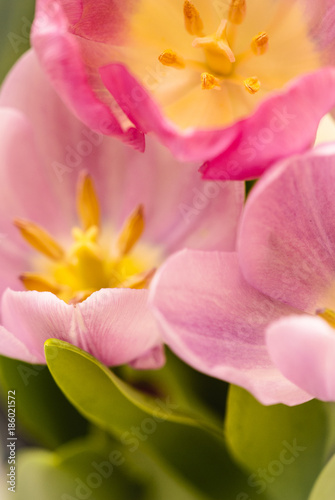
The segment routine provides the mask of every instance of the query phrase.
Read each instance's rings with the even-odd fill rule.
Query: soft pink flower
[[[251,392],[264,404],[283,403],[291,405],[316,397],[325,400],[335,400],[335,199],[334,195],[335,177],[335,144],[323,146],[311,153],[285,161],[274,167],[259,181],[249,196],[241,223],[236,253],[204,252],[185,250],[171,257],[158,272],[152,284],[152,302],[162,326],[164,340],[184,360],[199,370],[232,383],[243,386]]]
[[[94,133],[73,116],[48,84],[34,54],[30,52],[15,67],[4,84],[0,97],[0,183],[1,189],[0,206],[1,324],[0,353],[32,362],[44,362],[43,343],[48,338],[63,339],[91,353],[107,365],[131,363],[138,368],[153,368],[161,366],[164,361],[161,336],[147,304],[148,287],[154,268],[158,267],[168,255],[184,247],[234,250],[237,224],[244,200],[244,183],[233,184],[214,182],[203,183],[195,171],[195,165],[178,163],[167,150],[154,141],[147,142],[147,153],[142,154],[112,138]]]
[[[275,160],[309,149],[313,143],[319,121],[335,104],[335,91],[334,46],[335,10],[330,0],[228,0],[162,0],[155,3],[143,0],[38,0],[32,40],[43,68],[58,92],[80,119],[89,126],[106,134],[115,134],[139,148],[143,148],[143,134],[154,132],[178,159],[203,162],[202,171],[204,177],[214,179],[245,179],[259,177]]]

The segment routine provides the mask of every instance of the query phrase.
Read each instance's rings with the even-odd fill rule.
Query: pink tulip
[[[47,82],[34,54],[30,51],[13,69],[3,86],[0,98],[0,183],[2,190],[0,201],[1,326],[0,353],[31,362],[45,363],[43,342],[49,338],[63,339],[87,351],[107,365],[129,363],[138,368],[156,368],[165,363],[161,335],[147,304],[148,286],[155,271],[169,255],[184,247],[193,248],[231,250],[235,248],[236,228],[244,200],[244,183],[203,182],[196,173],[195,164],[179,164],[167,150],[154,141],[148,141],[146,154],[142,154],[114,139],[93,132],[72,115]]]
[[[324,400],[335,400],[335,219],[335,144],[321,146],[313,152],[286,160],[275,166],[259,181],[249,196],[241,222],[236,253],[195,251],[185,250],[171,257],[158,272],[152,284],[151,300],[162,329],[165,342],[185,361],[200,371],[248,389],[264,404],[284,403],[293,406],[314,397]]]
[[[260,176],[275,160],[305,151],[312,146],[320,118],[335,106],[335,70],[333,66],[335,49],[335,10],[331,0],[204,0],[162,0],[154,4],[146,0],[38,0],[32,40],[40,61],[54,87],[80,119],[94,130],[117,136],[141,150],[144,146],[142,134],[153,133],[181,160],[203,162],[202,173],[206,179],[248,179]]]

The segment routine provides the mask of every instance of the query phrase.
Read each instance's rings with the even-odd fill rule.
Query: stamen
[[[243,82],[246,89],[250,94],[255,94],[260,90],[261,84],[260,80],[256,77],[256,76],[245,79],[244,82]]]
[[[269,43],[269,37],[267,33],[265,32],[260,32],[257,36],[253,37],[251,44],[251,48],[254,54],[258,56],[266,53],[268,49]]]
[[[183,58],[177,55],[177,53],[170,49],[168,49],[163,52],[160,55],[158,59],[163,65],[176,68],[177,69],[181,69],[185,68],[185,62]]]
[[[201,86],[202,90],[208,90],[215,89],[219,90],[221,89],[220,84],[220,80],[212,75],[212,74],[205,72],[201,74]]]
[[[118,248],[121,255],[125,255],[130,252],[141,236],[145,228],[144,211],[143,205],[139,205],[137,209],[129,216],[124,225],[119,235],[118,242]]]
[[[244,20],[246,15],[246,0],[232,0],[230,7],[228,16],[228,20],[232,23],[237,25],[241,24]]]
[[[22,274],[19,278],[27,290],[32,291],[41,291],[39,292],[47,291],[57,295],[62,291],[62,287],[53,281],[45,277],[38,274],[26,272]]]
[[[143,289],[148,287],[156,271],[155,267],[152,269],[135,275],[122,282],[122,283],[117,287],[122,288]]]
[[[184,5],[184,17],[185,27],[189,34],[199,36],[203,36],[203,23],[199,13],[195,6],[189,0],[185,0]]]
[[[82,173],[79,179],[78,185],[77,200],[77,211],[83,227],[86,230],[93,226],[100,227],[100,210],[99,203],[93,182],[91,176],[86,173]]]
[[[329,309],[322,309],[317,311],[316,310],[316,314],[325,320],[326,320],[329,325],[333,328],[335,328],[335,313],[333,310]]]
[[[62,259],[64,256],[64,251],[62,248],[46,231],[36,224],[22,219],[16,218],[14,221],[14,225],[19,229],[22,236],[31,246],[41,253],[52,259],[57,261]]]

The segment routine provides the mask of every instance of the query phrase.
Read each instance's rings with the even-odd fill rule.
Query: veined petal
[[[13,291],[8,289],[3,295],[1,305],[2,324],[16,340],[17,344],[24,344],[31,355],[41,363],[45,363],[44,352],[44,342],[51,337],[66,341],[88,352],[104,363],[109,366],[122,364],[137,360],[142,356],[148,356],[148,351],[160,345],[160,334],[156,323],[149,311],[147,305],[148,290],[112,289],[101,290],[93,294],[83,302],[75,306],[67,304],[51,293],[30,291],[22,292]],[[8,355],[9,351],[5,347],[3,354]],[[163,358],[156,361],[162,364]]]
[[[93,294],[86,300],[77,306],[75,313],[80,339],[79,346],[91,353],[108,366],[118,365],[128,363],[145,354],[160,343],[160,335],[158,327],[147,306],[148,290],[116,289],[104,289]]]
[[[276,321],[268,327],[266,335],[267,346],[272,360],[285,377],[302,389],[315,397],[324,401],[335,401],[335,333],[333,328],[320,318],[308,316],[293,316]]]
[[[171,257],[159,271],[153,281],[150,298],[157,319],[161,325],[163,338],[176,354],[196,369],[210,375],[244,387],[251,392],[264,404],[284,403],[290,405],[298,404],[312,398],[285,379],[272,363],[266,351],[264,332],[267,325],[276,318],[294,313],[291,308],[269,299],[248,285],[243,278],[238,267],[237,255],[229,253],[183,251]]]
[[[335,235],[334,228],[335,206],[333,191],[335,179],[335,148],[332,143],[318,148],[314,152],[287,160],[272,169],[256,186],[247,202],[241,227],[238,247],[241,269],[247,281],[263,293],[298,308],[314,313],[316,309],[322,307],[334,309],[335,301]]]
[[[19,292],[8,289],[3,295],[1,301],[1,311],[2,325],[38,359],[40,363],[45,363],[44,350],[44,342],[50,338],[56,338],[70,342],[77,346],[75,326],[73,320],[73,307],[68,305],[49,292],[41,292],[31,291]]]

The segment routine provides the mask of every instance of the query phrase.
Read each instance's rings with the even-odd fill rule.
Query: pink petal
[[[88,352],[104,363],[109,366],[122,364],[135,361],[144,355],[149,362],[149,351],[161,344],[160,335],[155,321],[147,307],[148,290],[112,289],[104,289],[93,294],[85,301],[75,306],[67,304],[49,292],[16,292],[8,289],[3,295],[1,306],[2,324],[18,341],[24,344],[27,348],[41,363],[45,363],[44,352],[44,342],[51,337],[66,341]],[[151,354],[151,365],[155,361],[156,368],[163,361],[156,351]]]
[[[94,355],[108,366],[124,364],[135,360],[160,343],[160,335],[156,324],[148,309],[147,304],[148,290],[116,289],[104,289],[93,294],[86,300],[75,308],[76,320],[78,327],[79,343],[81,347]]]
[[[76,344],[76,334],[73,321],[73,307],[68,305],[49,292],[39,292],[31,291],[17,292],[9,289],[2,295],[1,306],[1,311],[2,325],[36,357],[40,363],[45,363],[44,350],[44,342],[50,338],[56,338]]]
[[[318,0],[316,3],[315,0],[300,0],[305,6],[307,18],[309,22],[309,30],[311,35],[314,39],[320,51],[325,63],[334,65],[335,61],[335,6],[333,0]]]
[[[59,224],[51,206],[57,206],[56,198],[40,157],[34,138],[34,131],[28,119],[20,112],[14,109],[0,108],[0,132],[1,136],[0,149],[0,224],[1,232],[20,244],[21,240],[13,224],[13,219],[19,216],[32,219],[43,225],[48,224],[50,230],[58,230]]]
[[[268,349],[272,360],[275,364],[288,379],[305,391],[324,401],[335,401],[335,331],[322,318],[307,316],[292,316],[275,322],[268,327],[266,335]]]
[[[18,359],[30,363],[40,363],[40,358],[32,354],[28,349],[24,343],[19,340],[11,333],[7,331],[4,327],[0,326],[0,354],[11,358]]]
[[[83,55],[78,44],[69,30],[69,22],[61,6],[52,0],[39,0],[32,35],[32,42],[44,69],[54,87],[75,114],[88,126],[98,132],[118,135],[122,140],[143,151],[144,145],[143,135],[132,128],[124,132],[118,120],[111,110],[110,103],[104,103],[97,98],[90,85],[88,73],[83,61]],[[78,10],[69,12],[69,6],[65,4],[65,10],[73,20],[78,17]]]
[[[335,92],[329,90],[335,88],[335,69],[326,68],[296,79],[281,92],[275,92],[261,104],[254,114],[225,129],[178,131],[176,127],[165,119],[158,106],[146,91],[128,71],[121,64],[112,64],[101,68],[100,72],[105,85],[132,122],[145,133],[154,132],[164,144],[168,146],[176,157],[182,160],[210,160],[200,169],[206,179],[248,179],[260,176],[273,162],[290,154],[305,151],[313,144],[320,119],[335,105]]]
[[[153,132],[157,135],[161,142],[167,146],[177,158],[183,161],[204,161],[211,157],[218,155],[221,151],[227,149],[236,138],[238,134],[238,127],[232,127],[225,129],[216,129],[208,131],[204,130],[188,130],[184,132],[180,132],[174,124],[166,120],[158,106],[145,89],[127,70],[122,64],[111,64],[99,69],[104,84],[113,96],[125,113],[138,129],[143,131],[144,133]],[[220,177],[227,180],[229,177]]]
[[[46,226],[55,236],[60,233],[68,235],[72,226],[77,224],[75,198],[76,186],[79,172],[84,169],[92,175],[101,201],[103,215],[116,230],[120,229],[129,213],[140,203],[144,204],[146,220],[145,239],[164,248],[167,253],[186,246],[195,248],[231,250],[235,248],[236,228],[244,200],[244,183],[203,182],[197,172],[197,164],[181,164],[158,142],[149,137],[145,156],[125,146],[120,141],[97,134],[84,126],[69,112],[46,80],[33,52],[29,52],[13,69],[3,86],[0,98],[0,104],[17,108],[30,118],[34,131],[35,141],[30,132],[24,141],[19,136],[21,148],[14,148],[11,141],[8,155],[19,155],[19,159],[6,174],[12,178],[13,190],[22,177],[22,188],[19,192],[19,198],[28,202],[15,215],[30,217]],[[32,159],[26,170],[21,167],[27,157]],[[15,124],[9,129],[14,131],[13,142],[18,140]],[[4,121],[4,138],[9,130],[8,123]],[[44,210],[40,209],[40,200],[44,193],[43,204]],[[45,120],[45,115],[52,116],[52,120]],[[30,99],[25,97],[28,88]],[[8,208],[1,213],[8,215]],[[46,185],[40,185],[44,177]],[[221,213],[220,219],[216,215],[217,211]],[[34,212],[29,209],[36,205]],[[20,84],[25,80],[25,88]],[[35,152],[34,142],[39,152]],[[57,217],[53,216],[57,209]],[[7,179],[4,185],[9,185]]]
[[[335,68],[326,68],[302,77],[297,78],[280,92],[274,92],[267,100],[263,101],[255,113],[246,119],[236,123],[233,127],[236,131],[235,139],[224,152],[206,163],[200,169],[205,179],[251,179],[259,177],[262,173],[276,161],[296,153],[304,152],[313,145],[319,123],[322,117],[335,106]]]
[[[149,350],[147,353],[146,353],[131,362],[130,364],[134,369],[141,370],[158,369],[164,366],[166,360],[163,345],[159,345]]]
[[[250,284],[265,294],[296,307],[313,312],[319,307],[332,307],[335,272],[335,233],[334,229],[335,203],[333,186],[335,182],[335,145],[326,145],[304,156],[288,160],[271,170],[268,175],[259,181],[248,200],[242,222],[238,247],[241,267],[245,277]]]
[[[264,404],[272,404],[281,402],[293,406],[311,398],[285,379],[272,363],[265,347],[264,329],[272,320],[296,311],[264,296],[248,285],[243,278],[239,270],[236,254],[230,253],[183,251],[171,257],[159,271],[153,281],[150,299],[157,319],[161,326],[164,340],[180,358],[198,370],[210,375],[244,387],[251,392]]]

